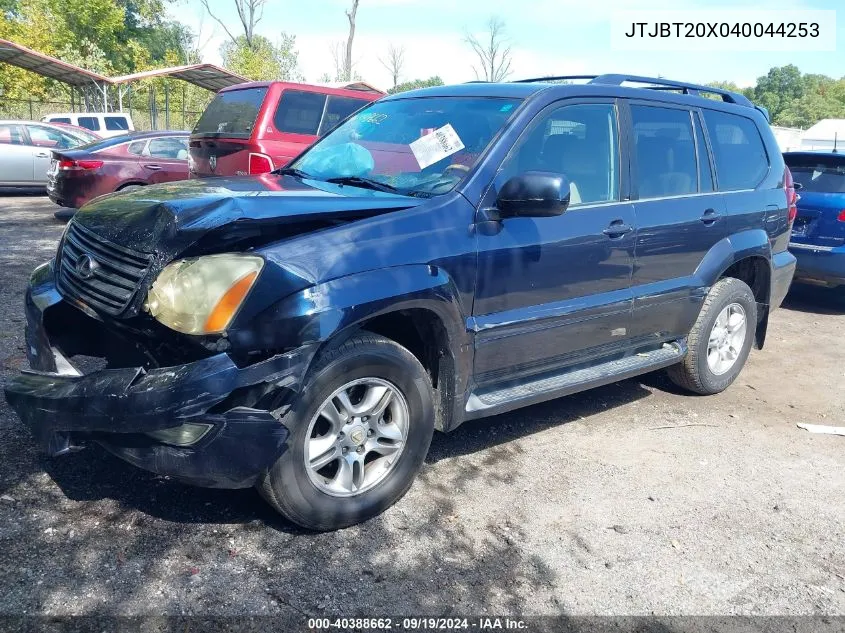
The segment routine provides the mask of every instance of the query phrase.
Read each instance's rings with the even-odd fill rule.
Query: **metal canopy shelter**
[[[182,80],[208,90],[214,92],[226,87],[249,81],[244,77],[212,64],[205,63],[199,64],[172,67],[152,70],[111,78],[107,81],[113,84],[122,84],[138,80],[167,76]]]
[[[119,103],[121,111],[125,90],[123,86],[137,80],[161,77],[172,77],[182,80],[213,92],[225,87],[248,81],[245,77],[211,64],[200,64],[179,66],[153,70],[115,77],[108,77],[65,62],[10,41],[0,38],[0,62],[4,62],[62,82],[82,90],[86,101],[86,109],[89,105],[87,89],[96,88],[98,99],[102,97],[103,109],[108,111],[108,87],[117,85]]]

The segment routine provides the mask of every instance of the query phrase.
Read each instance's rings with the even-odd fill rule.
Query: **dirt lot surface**
[[[360,526],[329,534],[304,533],[275,515],[253,490],[219,491],[193,488],[137,470],[96,448],[52,460],[39,455],[29,434],[0,397],[0,614],[326,614],[350,616],[433,614],[845,614],[845,437],[814,435],[795,427],[797,422],[845,425],[845,300],[824,289],[797,288],[772,318],[766,350],[753,352],[746,370],[727,392],[707,399],[681,394],[659,373],[464,426],[449,436],[437,434],[423,472],[407,496],[384,515]],[[63,226],[44,196],[0,196],[0,381],[24,364],[22,293],[31,268],[52,256]]]

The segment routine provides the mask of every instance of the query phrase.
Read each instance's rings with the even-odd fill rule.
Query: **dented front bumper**
[[[270,411],[250,407],[249,397],[233,397],[262,387],[295,392],[314,351],[306,346],[241,368],[224,352],[181,365],[148,369],[133,367],[103,369],[82,375],[54,344],[44,322],[45,313],[64,302],[53,284],[51,267],[37,268],[26,294],[27,352],[32,370],[25,370],[5,384],[5,398],[49,454],[61,454],[92,441],[141,468],[203,486],[234,488],[250,486],[285,450],[288,431]],[[209,430],[190,446],[168,444],[146,434],[187,424],[202,424]]]

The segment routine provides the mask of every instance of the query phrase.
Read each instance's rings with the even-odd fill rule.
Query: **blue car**
[[[797,259],[796,281],[834,287],[845,286],[845,155],[833,152],[790,152],[784,154],[785,161],[793,174],[794,181],[799,185],[798,213],[793,225],[790,245],[790,249]]]
[[[795,198],[793,184],[765,115],[739,93],[656,78],[604,75],[583,84],[558,84],[554,78],[438,87],[387,96],[351,115],[284,168],[261,176],[193,179],[97,197],[74,214],[53,258],[33,271],[24,298],[29,369],[5,384],[6,399],[48,453],[58,455],[95,442],[136,466],[198,485],[228,488],[256,487],[272,506],[295,523],[314,530],[336,529],[366,520],[387,508],[407,491],[424,461],[434,430],[451,431],[460,424],[665,368],[674,382],[695,394],[723,392],[738,377],[753,347],[763,347],[770,312],[779,306],[791,283],[796,262],[788,248]]]

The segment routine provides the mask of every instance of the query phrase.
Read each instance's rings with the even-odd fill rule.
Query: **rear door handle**
[[[606,228],[601,232],[612,239],[620,238],[634,229],[630,225],[626,224],[620,219],[615,220]]]
[[[41,158],[46,158],[50,156],[48,153],[38,152],[40,153],[35,154],[36,157]]]
[[[155,164],[145,164],[144,167],[151,170],[159,170],[163,168],[159,165]]]
[[[705,210],[703,214],[700,218],[700,221],[706,225],[711,225],[715,223],[719,218],[719,214],[714,209],[710,208]]]

